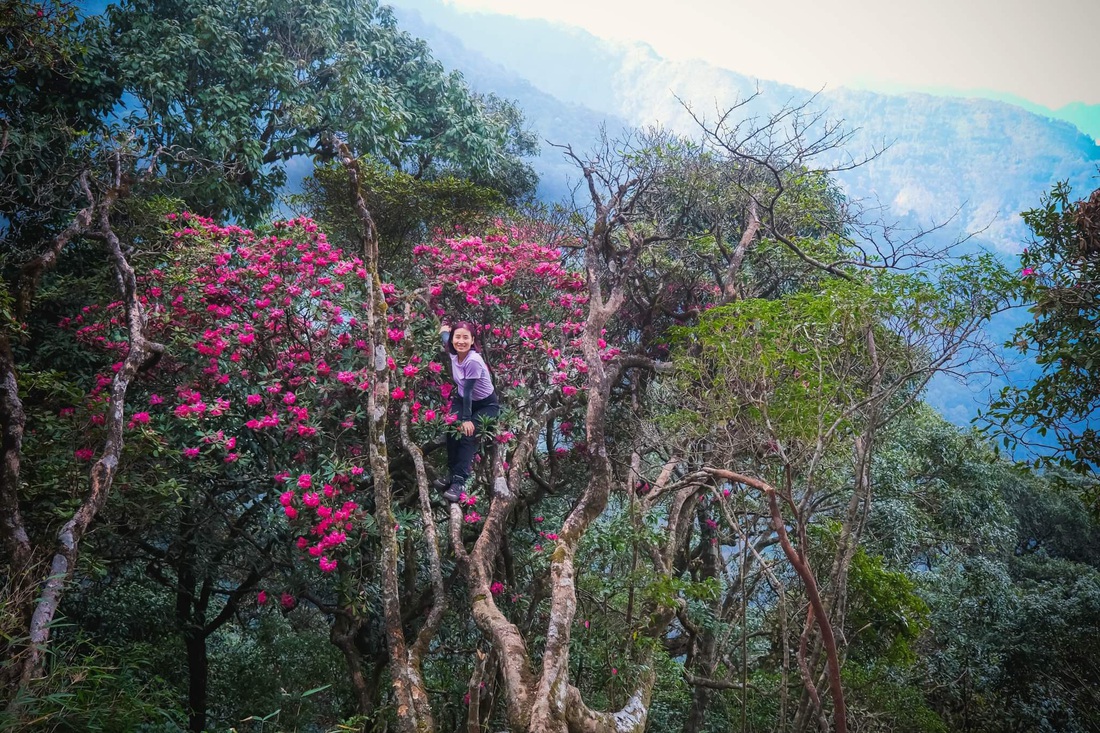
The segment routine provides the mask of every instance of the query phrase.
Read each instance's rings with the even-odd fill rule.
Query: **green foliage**
[[[963,433],[926,408],[891,429],[875,467],[882,483],[870,524],[869,551],[881,551],[890,567],[905,571],[916,584],[915,592],[928,604],[927,628],[912,645],[916,661],[891,673],[922,689],[929,705],[952,730],[998,731],[1011,729],[1084,731],[1095,728],[1097,703],[1093,686],[1085,682],[1098,674],[1095,661],[1100,632],[1095,621],[1100,561],[1096,541],[1097,525],[1078,498],[1055,489],[1050,480],[1014,470],[974,433]],[[1064,524],[1068,535],[1056,529]]]
[[[1096,376],[1100,367],[1100,250],[1086,244],[1084,230],[1078,224],[1078,216],[1095,216],[1100,197],[1093,195],[1093,203],[1072,203],[1070,186],[1060,182],[1042,199],[1039,207],[1021,214],[1033,237],[1021,256],[1022,269],[1011,290],[1028,307],[1033,319],[1020,326],[1006,345],[1033,359],[1040,372],[1029,386],[1006,385],[984,418],[988,427],[995,426],[1005,431],[1004,442],[1007,448],[1036,446],[1035,467],[1063,467],[1091,477],[1086,494],[1099,510],[1100,493],[1095,474],[1100,461],[1100,435],[1096,427],[1100,414],[1100,387]]]
[[[210,713],[223,726],[235,726],[242,731],[279,730],[299,730],[334,725],[347,714],[351,693],[344,663],[336,647],[328,642],[328,621],[312,609],[300,608],[288,614],[269,608],[249,613],[249,625],[239,628],[227,627],[212,638],[211,700],[215,702]]]
[[[26,259],[28,249],[49,231],[67,224],[76,176],[91,161],[106,126],[105,119],[122,93],[117,81],[109,76],[111,53],[106,27],[101,18],[80,18],[74,4],[63,1],[28,2],[24,0],[4,0],[0,5],[0,33],[5,41],[0,46],[0,122],[2,146],[0,157],[0,248],[6,265]],[[83,195],[75,192],[83,206]]]
[[[324,135],[338,132],[356,153],[378,157],[422,176],[435,166],[459,166],[462,170],[481,171],[509,159],[509,122],[484,106],[457,74],[445,72],[423,42],[398,29],[390,9],[372,1],[331,0],[305,4],[279,0],[257,0],[229,5],[209,0],[129,0],[109,10],[121,80],[137,101],[128,122],[157,135],[157,144],[191,151],[190,160],[211,162],[207,175],[191,181],[169,171],[172,190],[184,190],[194,209],[217,217],[224,211],[255,221],[269,210],[275,193],[285,180],[285,162],[298,155],[330,154]]]
[[[59,639],[51,646],[49,672],[45,678],[37,681],[31,692],[22,702],[25,706],[21,718],[9,717],[0,711],[0,732],[27,730],[27,721],[31,722],[31,729],[56,731],[63,733],[172,733],[185,730],[185,719],[180,710],[175,692],[159,675],[159,670],[155,663],[156,650],[153,646],[125,641],[111,643],[81,631],[70,635],[61,623],[57,625]]]
[[[850,661],[843,669],[844,683],[850,692],[853,718],[867,721],[868,730],[892,731],[898,733],[947,733],[950,729],[925,700],[921,690],[904,677],[887,667],[876,665],[868,667]]]
[[[504,199],[496,190],[448,175],[438,178],[416,177],[374,158],[360,160],[364,200],[375,222],[389,269],[397,269],[410,252],[414,243],[430,239],[434,231],[453,232],[456,228],[477,229],[489,223],[490,219],[504,210]],[[358,242],[359,220],[348,188],[346,171],[335,165],[317,166],[312,176],[303,181],[303,192],[291,197],[291,204],[307,211],[338,241]]]
[[[929,609],[926,603],[917,593],[917,584],[903,572],[885,569],[882,557],[869,556],[863,548],[858,548],[852,560],[849,578],[849,608],[846,618],[849,642],[852,646],[852,656],[857,659],[879,659],[890,665],[911,664],[916,660],[911,644],[926,626]]]

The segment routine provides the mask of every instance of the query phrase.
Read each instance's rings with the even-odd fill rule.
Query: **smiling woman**
[[[450,355],[452,377],[459,391],[458,434],[447,434],[448,475],[437,480],[436,487],[444,491],[444,497],[452,503],[460,500],[469,477],[481,430],[477,424],[485,419],[498,417],[500,409],[499,402],[489,370],[477,348],[474,334],[476,329],[471,323],[461,322],[453,328],[448,325],[442,326],[440,332],[443,345]]]

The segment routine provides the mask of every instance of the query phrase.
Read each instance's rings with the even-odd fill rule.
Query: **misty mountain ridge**
[[[981,231],[971,244],[1013,254],[1024,246],[1027,233],[1018,212],[1037,206],[1041,195],[1057,181],[1068,180],[1082,196],[1097,186],[1100,145],[1070,122],[1053,119],[1002,101],[912,92],[895,95],[840,87],[819,92],[812,104],[854,132],[843,154],[859,159],[887,146],[882,156],[837,177],[850,198],[883,204],[886,216],[911,229],[940,223],[959,210],[945,237]],[[748,114],[765,115],[787,104],[799,104],[814,95],[812,91],[744,75],[701,61],[664,60],[648,44],[609,42],[573,26],[494,14],[459,11],[436,0],[402,0],[394,5],[403,27],[428,41],[441,63],[463,73],[473,88],[517,100],[539,138],[585,150],[594,140],[602,122],[613,135],[620,129],[657,124],[695,138],[700,131],[684,104],[708,118],[759,91],[760,96],[745,108]],[[540,196],[553,201],[566,194],[577,175],[556,150],[546,145],[535,164],[542,180]],[[1087,119],[1093,108],[1081,104],[1077,113]]]

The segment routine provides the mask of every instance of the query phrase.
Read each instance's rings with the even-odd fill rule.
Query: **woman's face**
[[[468,354],[473,344],[473,338],[471,332],[464,328],[459,328],[453,331],[451,338],[451,342],[457,354],[461,356]]]

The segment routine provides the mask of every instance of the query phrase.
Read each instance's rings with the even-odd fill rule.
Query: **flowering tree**
[[[498,164],[527,150],[516,110],[506,103],[475,97],[457,75],[447,74],[424,45],[398,28],[388,10],[370,2],[270,3],[231,8],[203,0],[185,3],[123,2],[101,16],[81,17],[68,2],[7,2],[16,32],[0,63],[5,83],[0,101],[4,132],[0,144],[0,209],[6,223],[2,242],[13,255],[5,263],[5,291],[12,301],[0,341],[0,423],[4,470],[0,475],[0,536],[8,553],[20,628],[4,646],[23,661],[0,672],[20,679],[21,697],[41,671],[52,619],[78,555],[81,538],[109,497],[122,432],[103,451],[105,472],[68,521],[46,528],[47,542],[31,535],[20,507],[21,450],[28,412],[20,397],[19,371],[32,366],[18,360],[41,283],[65,256],[90,241],[107,243],[104,261],[118,265],[119,296],[126,305],[132,348],[112,387],[116,406],[123,404],[132,377],[160,347],[143,341],[144,315],[133,297],[127,248],[140,242],[119,239],[120,214],[135,202],[173,195],[209,215],[234,214],[249,222],[262,220],[284,182],[286,161],[303,154],[330,160],[337,152],[331,136],[337,130],[357,153],[371,153],[426,176],[441,169],[459,170],[493,183]],[[517,197],[531,184],[526,166],[510,159],[501,186]],[[53,571],[39,576],[39,555],[48,555]],[[129,416],[112,411],[108,420],[124,428]]]
[[[538,434],[548,414],[567,414],[584,386],[587,368],[578,337],[587,296],[581,276],[563,267],[561,249],[534,241],[535,232],[502,226],[493,234],[442,240],[416,249],[417,269],[406,288],[379,282],[376,327],[381,337],[371,348],[364,298],[373,281],[362,258],[334,247],[309,219],[277,222],[266,236],[190,214],[169,216],[169,250],[153,260],[141,280],[139,301],[148,314],[148,334],[166,345],[165,356],[130,390],[127,429],[133,431],[121,469],[127,482],[140,483],[164,459],[172,460],[176,477],[192,493],[214,480],[235,486],[220,509],[253,516],[256,505],[276,506],[286,526],[273,534],[294,545],[296,573],[316,580],[299,594],[344,619],[354,615],[355,583],[367,582],[362,570],[384,556],[387,527],[395,541],[406,531],[422,531],[440,570],[421,444],[454,420],[452,387],[438,358],[437,319],[458,316],[480,322],[479,334],[510,413],[495,435],[500,445],[512,445],[516,432]],[[401,499],[384,499],[379,485],[401,475],[390,457],[371,452],[371,439],[388,433],[415,461],[413,489],[421,493],[423,515],[416,529],[393,514]],[[64,323],[82,343],[118,359],[130,352],[126,341],[117,339],[123,304],[116,302],[103,307],[93,305]],[[116,362],[101,376],[77,410],[65,409],[81,442],[74,457],[90,460],[104,425],[103,404]],[[445,599],[440,595],[413,655],[412,669],[439,622]],[[464,500],[463,524],[475,527],[481,520],[473,493]],[[618,352],[599,339],[597,357],[611,360]],[[237,586],[242,592],[262,584],[255,572]],[[396,586],[383,591],[384,600],[401,608]],[[354,668],[359,666],[351,644],[344,645]],[[364,507],[375,504],[373,522]]]

